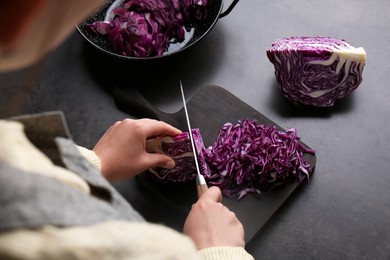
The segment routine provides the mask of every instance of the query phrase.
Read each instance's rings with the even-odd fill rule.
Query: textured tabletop
[[[305,142],[317,151],[317,163],[315,173],[311,181],[303,186],[267,223],[247,245],[247,250],[258,259],[390,259],[390,101],[389,77],[390,73],[390,0],[369,1],[364,0],[278,1],[241,0],[229,15],[220,19],[204,39],[190,49],[176,56],[153,63],[125,63],[108,60],[102,54],[90,47],[76,31],[72,36],[38,65],[19,71],[0,75],[0,116],[4,118],[22,113],[32,113],[62,109],[68,122],[71,134],[77,143],[90,148],[111,124],[126,117],[134,117],[116,107],[112,91],[117,86],[135,86],[156,108],[172,114],[182,108],[178,83],[181,78],[189,99],[201,86],[210,85],[221,86],[267,117],[284,128],[294,127]],[[292,36],[314,36],[318,35],[334,37],[347,40],[356,47],[363,47],[367,53],[367,61],[363,74],[363,82],[351,96],[339,101],[331,108],[319,109],[294,107],[280,94],[274,75],[274,69],[265,52],[275,39]],[[118,184],[118,188],[130,202],[139,207],[150,202],[147,197],[141,199],[131,192],[141,187],[137,181]],[[180,225],[172,222],[167,225]]]

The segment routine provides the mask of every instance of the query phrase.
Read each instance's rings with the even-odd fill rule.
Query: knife
[[[197,154],[191,127],[187,109],[186,102],[183,89],[182,83],[180,80],[180,85],[182,98],[184,107],[184,110],[186,118],[188,129],[188,131],[191,143],[197,173],[196,184],[197,182],[197,189],[198,199],[208,188],[206,182],[203,175],[201,175],[198,160]]]

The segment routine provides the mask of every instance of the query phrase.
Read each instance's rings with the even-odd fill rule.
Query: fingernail
[[[172,169],[175,167],[175,162],[172,160],[168,161],[167,161],[165,165],[165,168]]]

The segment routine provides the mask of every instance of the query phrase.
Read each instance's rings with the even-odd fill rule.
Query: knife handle
[[[198,198],[201,197],[201,196],[204,192],[208,190],[208,188],[207,184],[199,184],[201,185],[197,185],[197,190]]]

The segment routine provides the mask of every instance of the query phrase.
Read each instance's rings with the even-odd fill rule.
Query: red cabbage
[[[335,100],[349,95],[359,86],[362,81],[362,74],[366,59],[366,52],[362,47],[355,48],[346,41],[328,37],[319,37],[294,37],[278,39],[272,43],[272,47],[266,50],[267,56],[275,68],[275,73],[277,81],[283,95],[289,100],[296,105],[308,105],[320,107],[326,107],[333,106]]]
[[[197,173],[190,140],[188,132],[184,132],[174,137],[165,136],[167,137],[158,137],[148,141],[148,151],[151,152],[167,154],[175,160],[176,166],[172,169],[167,169],[159,167],[150,169],[154,177],[165,183],[168,182],[184,182],[196,179]],[[206,151],[199,129],[192,129],[192,133],[193,135],[198,157],[198,162],[201,174],[207,177],[211,177],[209,168],[206,162],[205,157]]]
[[[303,153],[314,153],[314,151],[304,147],[299,142],[299,138],[295,129],[293,128],[288,129],[284,132],[271,125],[258,124],[256,120],[251,121],[244,119],[236,124],[228,123],[224,124],[218,135],[217,139],[207,154],[206,160],[212,173],[219,173],[218,178],[213,179],[209,178],[208,183],[220,187],[224,195],[230,196],[237,192],[239,200],[249,192],[253,192],[258,193],[271,191],[275,187],[295,180],[300,181],[311,174],[310,166],[307,160],[304,159]]]
[[[95,22],[86,26],[92,32],[105,36],[114,52],[120,55],[135,57],[147,57],[162,56],[172,42],[180,42],[184,41],[185,35],[185,30],[189,30],[192,24],[205,18],[207,14],[206,10],[207,0],[124,0],[122,4],[112,9],[111,13],[108,20]]]
[[[237,193],[239,200],[249,192],[261,193],[270,191],[277,186],[294,181],[300,181],[304,178],[308,178],[312,173],[308,161],[303,157],[303,153],[314,153],[314,151],[303,146],[299,141],[296,130],[292,128],[282,131],[271,125],[258,124],[256,120],[251,121],[245,119],[234,125],[228,122],[221,128],[216,141],[211,147],[205,149],[199,129],[193,129],[194,141],[196,146],[201,173],[209,184],[220,187],[224,195],[229,196]],[[173,169],[156,168],[150,170],[156,178],[163,182],[183,182],[194,180],[197,175],[190,142],[187,131],[177,136],[157,138],[148,141],[149,150],[153,152],[164,153],[174,158],[177,166]]]

